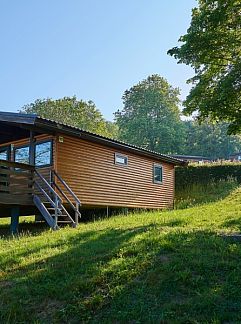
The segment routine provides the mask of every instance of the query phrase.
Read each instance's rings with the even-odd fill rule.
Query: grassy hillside
[[[175,192],[175,209],[181,209],[191,207],[202,204],[217,201],[224,198],[229,194],[236,188],[238,187],[238,182],[234,178],[229,178],[226,180],[211,181],[203,184],[201,183],[192,183],[188,185],[183,186],[182,188],[178,187]]]
[[[82,322],[125,323],[241,323],[241,242],[225,238],[224,234],[239,232],[241,228],[241,189],[236,189],[223,200],[187,209],[162,212],[153,212],[120,216],[96,222],[80,225],[78,229],[70,229],[66,228],[56,232],[44,229],[34,234],[25,234],[15,238],[3,237],[0,242],[0,323],[78,323]]]

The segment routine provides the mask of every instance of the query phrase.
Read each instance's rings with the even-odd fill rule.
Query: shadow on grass
[[[233,228],[231,229],[237,230],[241,232],[241,218],[237,219],[233,219],[225,221],[222,225],[224,227]]]
[[[39,222],[37,224],[34,220],[32,221],[21,220],[22,217],[20,217],[19,229],[18,234],[21,235],[27,234],[30,233],[34,235],[40,234],[40,233],[49,229],[48,225],[44,222]],[[10,231],[10,226],[11,220],[9,217],[6,222],[2,223],[0,222],[0,236],[2,238],[8,238],[12,236],[11,232]],[[1,221],[4,220],[0,218],[0,220]],[[29,217],[25,217],[23,218],[27,218]]]
[[[169,221],[165,221],[165,222],[160,224],[161,227],[167,226],[168,227],[175,227],[182,226],[187,224],[187,222],[181,219],[173,219]]]
[[[12,264],[10,258],[1,263],[1,269],[5,275],[4,281],[0,282],[1,290],[0,295],[1,321],[16,323],[34,321],[42,323],[78,323],[82,322],[125,323],[192,323],[196,322],[221,323],[226,321],[239,322],[241,318],[241,291],[239,284],[241,273],[241,246],[228,243],[214,233],[203,231],[188,233],[177,232],[161,233],[159,228],[153,225],[135,228],[130,230],[112,229],[79,233],[62,241],[62,249],[56,250],[57,242],[55,246],[44,243],[38,251],[38,260],[34,261],[35,250],[30,247],[18,257],[25,258],[25,262]],[[49,249],[53,249],[53,255],[48,256]],[[13,271],[7,270],[11,267]]]

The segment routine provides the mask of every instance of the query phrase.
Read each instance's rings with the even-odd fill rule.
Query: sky
[[[195,0],[42,0],[0,0],[0,111],[18,111],[24,105],[32,102],[37,99],[50,98],[54,99],[76,95],[78,99],[93,100],[106,119],[112,120],[114,111],[122,108],[122,96],[125,90],[152,74],[159,74],[167,79],[170,84],[181,89],[181,99],[185,99],[189,89],[186,80],[194,74],[191,68],[177,62],[173,57],[167,55],[167,50],[177,45],[178,38],[185,33],[190,24],[191,16],[191,9],[197,5]]]

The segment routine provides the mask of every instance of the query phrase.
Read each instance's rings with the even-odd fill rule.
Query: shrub
[[[236,180],[230,177],[227,179],[222,179],[218,181],[213,181],[213,180],[208,183],[192,183],[186,187],[182,187],[176,190],[175,201],[175,209],[182,209],[194,206],[219,200],[224,198],[239,185]]]
[[[184,189],[193,185],[194,184],[200,184],[207,185],[213,182],[217,182],[221,180],[227,180],[231,178],[235,179],[241,185],[241,163],[238,164],[230,163],[228,164],[222,164],[224,165],[216,164],[192,165],[185,167],[177,167],[175,172],[176,176],[175,186],[177,191]]]

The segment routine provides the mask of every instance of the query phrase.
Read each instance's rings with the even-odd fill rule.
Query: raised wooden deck
[[[64,223],[76,227],[81,216],[80,209],[81,202],[64,180],[53,170],[50,175],[51,181],[47,181],[34,166],[25,164],[0,160],[0,217],[6,217],[11,216],[12,232],[17,232],[18,222],[19,217],[22,212],[27,213],[23,215],[31,215],[33,213],[40,213],[52,229],[57,229],[59,224]],[[73,217],[67,209],[67,206],[73,211]]]
[[[34,178],[34,170],[35,170],[34,166],[24,164],[20,163],[6,161],[4,160],[0,160],[0,208],[9,205],[29,206],[33,205]]]

